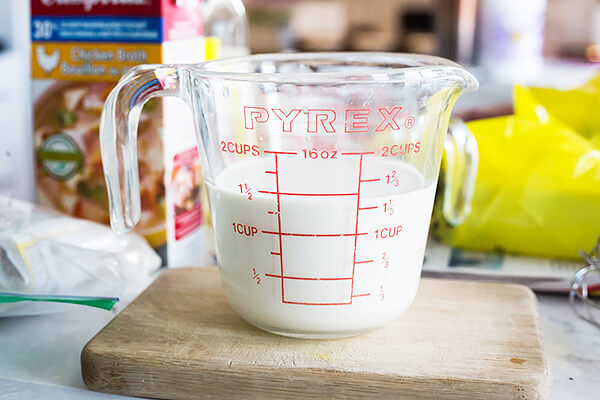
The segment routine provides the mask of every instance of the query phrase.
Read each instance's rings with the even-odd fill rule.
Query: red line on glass
[[[355,264],[360,264],[371,263],[375,261],[373,260],[366,260],[364,261],[356,261]]]
[[[377,182],[381,180],[380,178],[375,178],[373,179],[367,179],[359,181],[362,183],[371,182]]]
[[[375,154],[375,152],[343,152],[340,154],[345,155],[368,155]]]
[[[281,226],[282,228],[281,219],[280,197],[277,193],[277,206],[278,228],[279,249],[280,257],[279,255],[280,261],[280,273],[282,277],[284,274],[283,259],[282,252],[283,254],[282,243],[282,239]],[[276,175],[275,173],[276,183],[276,189],[279,193],[279,186],[278,163],[278,154],[275,154],[274,158],[275,162],[275,167]],[[284,281],[282,278],[281,283],[281,292],[282,302],[286,301],[285,300],[284,289]]]
[[[284,301],[285,304],[307,305],[324,306],[343,305],[350,305],[353,304],[348,302],[344,303],[318,303],[304,302]]]
[[[265,276],[270,277],[277,278],[281,279],[281,278],[285,279],[298,280],[322,281],[336,281],[349,280],[353,279],[351,277],[333,278],[323,278],[301,277],[297,277],[285,276],[270,274],[265,274]]]
[[[357,189],[357,202],[356,206],[355,227],[354,248],[353,255],[352,278],[351,293],[350,300],[351,304],[354,292],[354,281],[356,261],[358,234],[359,215],[360,207],[360,202],[361,182],[362,172],[363,154],[360,155]]]
[[[368,296],[371,294],[369,293],[366,293],[362,294],[357,294],[352,296],[353,298],[360,297]]]
[[[262,152],[266,154],[283,155],[297,155],[297,152],[293,152],[275,151],[271,151],[265,150]]]
[[[285,236],[309,237],[348,237],[357,236],[368,235],[368,232],[350,233],[328,234],[323,234],[301,233],[290,233],[286,232],[270,231],[263,230],[260,232],[267,234],[271,234]]]
[[[268,191],[260,190],[257,192],[265,194],[283,195],[290,196],[355,196],[358,194],[356,193],[296,193],[288,192]]]

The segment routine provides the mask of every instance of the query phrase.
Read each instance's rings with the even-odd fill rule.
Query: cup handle
[[[116,231],[123,232],[131,230],[141,218],[141,209],[137,154],[137,129],[140,116],[144,103],[153,97],[174,96],[186,99],[182,92],[180,82],[182,67],[162,65],[143,65],[131,69],[127,74],[123,76],[107,98],[102,113],[100,123],[100,143],[103,167],[107,185],[110,207],[111,225]]]
[[[459,119],[453,118],[450,122],[448,131],[444,141],[444,148],[446,155],[446,169],[445,180],[443,190],[443,197],[442,212],[444,217],[451,226],[457,226],[464,222],[471,210],[471,204],[474,192],[478,165],[478,150],[477,143],[474,137],[463,121]]]

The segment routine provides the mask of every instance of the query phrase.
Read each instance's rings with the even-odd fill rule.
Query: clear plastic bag
[[[121,235],[114,232],[108,227],[88,221],[68,217],[45,210],[28,203],[0,196],[0,292],[62,296],[87,296],[120,297],[125,293],[127,287],[148,276],[160,267],[160,258],[141,237],[134,233]],[[49,312],[62,308],[62,304],[21,302],[0,305],[0,316],[27,315]]]

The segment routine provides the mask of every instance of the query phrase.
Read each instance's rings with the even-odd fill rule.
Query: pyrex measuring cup
[[[104,167],[109,189],[112,226],[121,231],[130,230],[140,218],[139,186],[136,159],[136,127],[142,106],[150,97],[170,95],[181,97],[192,108],[204,177],[207,186],[223,288],[232,307],[249,322],[268,331],[289,336],[321,338],[353,335],[387,324],[408,308],[417,290],[442,153],[452,107],[460,93],[477,88],[477,81],[459,65],[436,57],[375,53],[323,53],[305,54],[260,55],[209,62],[200,65],[140,66],[124,76],[105,103],[100,132]],[[463,185],[466,189],[454,191],[455,203],[466,209],[471,185]],[[466,139],[449,137],[451,143],[464,143]]]

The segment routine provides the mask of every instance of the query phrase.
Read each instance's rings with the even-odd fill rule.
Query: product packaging
[[[196,0],[131,0],[109,1],[79,0],[31,0],[31,15],[34,136],[37,196],[41,204],[72,216],[109,224],[108,202],[102,166],[98,134],[101,111],[106,97],[119,79],[128,69],[139,64],[168,63],[197,63],[205,60],[205,55],[216,53],[205,46],[200,2]],[[179,99],[151,99],[144,107],[138,130],[138,147],[143,215],[137,229],[160,254],[168,266],[201,265],[210,260],[212,240],[208,238],[207,208],[202,199],[203,193],[201,170],[190,111]]]

